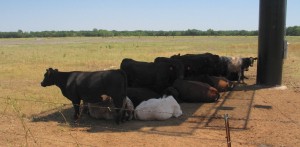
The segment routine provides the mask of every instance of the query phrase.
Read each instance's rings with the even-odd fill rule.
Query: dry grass
[[[97,38],[78,37],[76,38],[40,38],[18,39],[0,39],[0,76],[0,88],[1,92],[0,97],[5,98],[43,100],[57,102],[69,102],[62,97],[59,90],[53,87],[49,88],[43,88],[39,86],[46,68],[50,67],[57,68],[62,71],[67,71],[78,70],[87,71],[100,70],[112,68],[118,68],[123,58],[131,58],[144,61],[153,61],[155,57],[162,56],[169,56],[180,53],[182,54],[191,53],[201,53],[210,52],[216,54],[230,56],[257,56],[257,37],[133,37]],[[290,60],[286,61],[287,65],[294,72],[287,72],[289,76],[299,77],[299,68],[290,66],[294,61],[299,59],[300,54],[297,50],[300,45],[299,37],[292,37],[288,38],[290,43],[289,56]],[[49,107],[41,106],[40,111]],[[36,110],[30,106],[30,109]],[[297,75],[293,75],[295,71]],[[20,107],[23,107],[21,103]]]
[[[70,101],[63,97],[61,93],[57,87],[52,87],[42,88],[40,85],[45,69],[50,67],[57,68],[62,71],[71,71],[75,70],[88,71],[100,70],[114,68],[118,68],[123,58],[131,58],[144,61],[153,61],[155,57],[162,56],[170,56],[175,54],[198,53],[210,52],[216,54],[230,56],[257,56],[257,37],[237,37],[234,36],[230,37],[136,37],[93,38],[83,37],[85,38],[46,38],[38,39],[34,38],[24,39],[0,39],[0,119],[6,115],[17,115],[22,124],[16,125],[22,127],[25,132],[26,136],[25,140],[27,145],[27,139],[31,134],[27,131],[29,127],[23,124],[23,119],[30,119],[33,115],[42,113],[46,111],[62,107],[62,105],[57,103],[70,103]],[[295,91],[299,90],[299,86],[300,72],[298,64],[300,60],[300,37],[286,37],[290,44],[288,58],[285,62],[284,67],[284,74],[283,81],[289,87],[295,88]],[[50,103],[39,103],[41,102],[32,103],[31,100],[38,101],[46,101]],[[23,99],[21,102],[14,99]]]

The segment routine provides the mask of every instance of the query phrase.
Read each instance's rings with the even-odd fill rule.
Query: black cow
[[[174,71],[175,73],[175,74],[178,78],[182,79],[185,75],[185,71],[184,67],[185,68],[183,63],[180,60],[168,58],[166,57],[156,57],[154,61],[156,63],[163,62],[167,63],[173,67],[174,67],[173,73]]]
[[[257,57],[253,58],[255,57],[248,57],[246,58],[242,58],[242,69],[245,69],[243,70],[248,71],[249,67],[253,67],[254,61],[258,59]]]
[[[128,85],[130,87],[137,87],[148,88],[160,94],[168,87],[172,85],[174,81],[178,78],[183,78],[183,72],[179,72],[184,70],[180,69],[176,69],[178,68],[170,63],[164,62],[146,62],[136,61],[132,59],[126,59],[128,58],[124,59],[123,58],[120,68],[125,71],[126,75],[127,73]]]
[[[155,92],[154,91],[147,88],[136,88],[128,87],[127,90],[127,95],[132,102],[135,108],[136,107],[141,103],[141,102],[146,101],[152,98],[159,98],[163,96]]]
[[[171,59],[174,59],[179,60],[184,64],[185,68],[185,75],[186,77],[191,76],[206,74],[211,75],[217,75],[218,71],[219,61],[219,57],[220,56],[209,53],[206,53],[202,54],[197,54],[175,55],[171,56]]]
[[[79,116],[79,108],[81,100],[88,103],[97,103],[101,101],[101,95],[107,95],[112,97],[115,106],[121,110],[117,110],[118,114],[116,117],[116,123],[120,123],[123,118],[123,110],[125,106],[125,102],[127,85],[126,75],[123,71],[119,70],[98,71],[92,72],[83,72],[79,71],[65,72],[60,72],[56,69],[49,68],[44,75],[44,80],[40,83],[43,87],[55,85],[60,88],[63,95],[70,100],[71,100],[75,111],[74,118],[76,121]]]

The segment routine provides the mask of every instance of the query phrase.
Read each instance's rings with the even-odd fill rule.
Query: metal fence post
[[[229,117],[228,114],[224,114],[225,125],[226,131],[227,146],[230,147],[231,147],[231,141],[230,134],[229,123],[229,119],[228,121]]]

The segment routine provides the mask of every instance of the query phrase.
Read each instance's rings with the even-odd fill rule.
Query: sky
[[[153,30],[157,31],[162,30],[167,31],[192,29],[203,30],[213,29],[214,30],[258,30],[259,12],[259,0],[0,0],[0,32],[6,32],[22,30],[26,32],[33,31],[66,31],[75,30],[73,31],[99,29],[125,31],[142,30]],[[286,26],[300,26],[300,0],[287,0],[287,5]]]

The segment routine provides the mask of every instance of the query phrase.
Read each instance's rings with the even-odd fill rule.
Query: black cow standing
[[[126,74],[123,71],[119,70],[97,71],[93,72],[83,72],[79,71],[67,72],[60,72],[56,69],[49,68],[44,75],[44,80],[40,83],[43,87],[55,85],[60,88],[63,95],[67,98],[72,101],[73,106],[75,110],[74,119],[77,120],[79,116],[79,108],[81,100],[88,103],[94,103],[101,102],[100,95],[107,95],[112,97],[114,103],[117,108],[117,112],[119,112],[116,117],[116,123],[119,124],[123,118],[123,111],[125,107],[126,90],[127,86]]]
[[[174,81],[178,78],[182,79],[184,75],[183,74],[184,70],[182,69],[178,69],[178,66],[174,66],[172,63],[164,62],[150,62],[134,61],[136,60],[125,58],[127,59],[123,59],[120,68],[125,71],[126,74],[128,79],[128,86],[131,87],[148,88],[160,94],[162,94],[165,89],[173,84]]]

